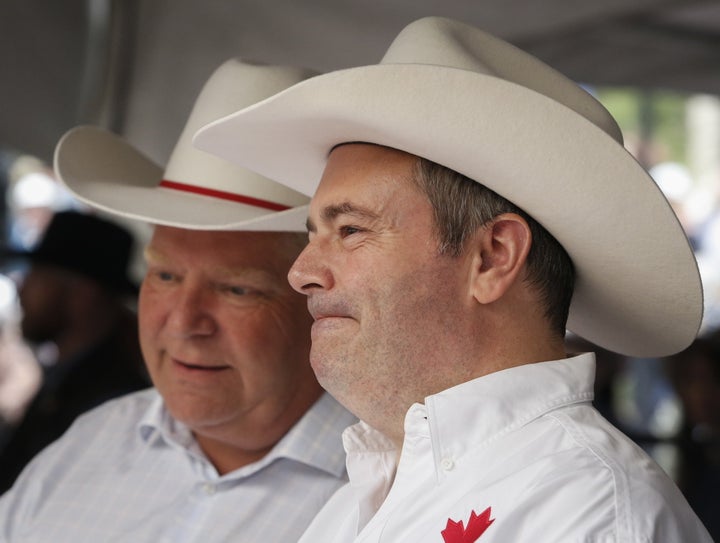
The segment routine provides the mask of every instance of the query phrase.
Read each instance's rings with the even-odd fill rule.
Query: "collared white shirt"
[[[361,422],[343,433],[350,483],[337,492],[301,538],[301,543],[344,542],[429,543],[567,543],[706,543],[712,540],[675,485],[641,449],[606,421],[590,404],[593,397],[594,355],[585,354],[570,359],[526,365],[487,375],[428,397],[424,405],[414,404],[405,418],[405,436],[401,454],[380,433]]]
[[[0,498],[0,543],[124,542],[141,543],[226,542],[246,543],[295,542],[316,513],[339,486],[347,481],[340,432],[357,420],[330,396],[325,393],[271,451],[261,460],[221,476],[202,453],[188,428],[171,418],[156,390],[150,389],[108,403],[79,418],[67,433],[32,461],[9,492]]]

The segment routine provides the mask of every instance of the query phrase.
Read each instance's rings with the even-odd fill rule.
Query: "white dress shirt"
[[[147,543],[218,542],[230,541],[244,543],[295,542],[317,512],[338,487],[347,481],[341,438],[342,430],[357,420],[326,393],[263,459],[220,477],[201,451],[188,428],[171,418],[156,390],[150,389],[108,403],[79,418],[65,435],[35,458],[22,474],[13,488],[0,498],[0,543],[120,542]]]
[[[524,543],[648,543],[708,543],[712,540],[675,485],[641,449],[606,421],[591,405],[595,364],[593,354],[585,354],[570,359],[526,365],[491,374],[427,397],[424,405],[414,404],[405,418],[405,436],[401,455],[385,437],[362,422],[346,430],[343,436],[350,482],[336,493],[300,540],[304,543],[386,542],[391,543]]]

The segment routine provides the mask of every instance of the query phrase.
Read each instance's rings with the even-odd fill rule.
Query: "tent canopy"
[[[124,135],[158,161],[165,162],[201,85],[218,64],[233,56],[269,63],[292,64],[327,70],[377,62],[396,33],[408,22],[426,15],[442,15],[466,21],[498,35],[535,54],[576,81],[589,84],[653,87],[720,94],[720,3],[713,0],[488,0],[477,1],[459,0],[271,0],[262,3],[245,0],[27,0],[4,0],[0,9],[0,32],[5,47],[0,48],[0,100],[0,146],[29,152],[48,160],[61,133],[82,121],[103,125]]]

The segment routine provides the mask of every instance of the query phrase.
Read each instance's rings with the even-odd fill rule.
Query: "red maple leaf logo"
[[[473,509],[466,529],[462,520],[457,522],[449,518],[446,527],[441,533],[445,543],[475,543],[479,538],[494,521],[496,519],[490,519],[491,511],[491,507],[489,507],[478,516]]]

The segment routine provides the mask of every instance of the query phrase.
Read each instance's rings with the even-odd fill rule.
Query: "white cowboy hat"
[[[584,90],[545,64],[505,42],[465,24],[441,18],[427,18],[412,23],[396,38],[380,64],[343,70],[314,77],[260,103],[215,122],[198,132],[194,141],[198,147],[238,163],[310,196],[316,191],[330,149],[343,142],[370,142],[403,150],[449,167],[491,188],[532,215],[564,246],[576,266],[577,280],[567,328],[604,348],[633,356],[659,356],[681,350],[695,338],[702,316],[702,290],[694,256],[678,221],[657,185],[623,147],[621,132],[608,112]]]
[[[93,206],[115,214],[152,223],[192,229],[286,231],[304,231],[308,198],[297,192],[193,147],[191,141],[196,130],[204,124],[269,96],[314,74],[299,68],[255,65],[233,59],[225,62],[214,72],[199,94],[192,112],[167,164],[165,171],[122,138],[98,127],[84,126],[73,128],[62,137],[56,147],[54,161],[55,170],[62,181],[79,199]]]

